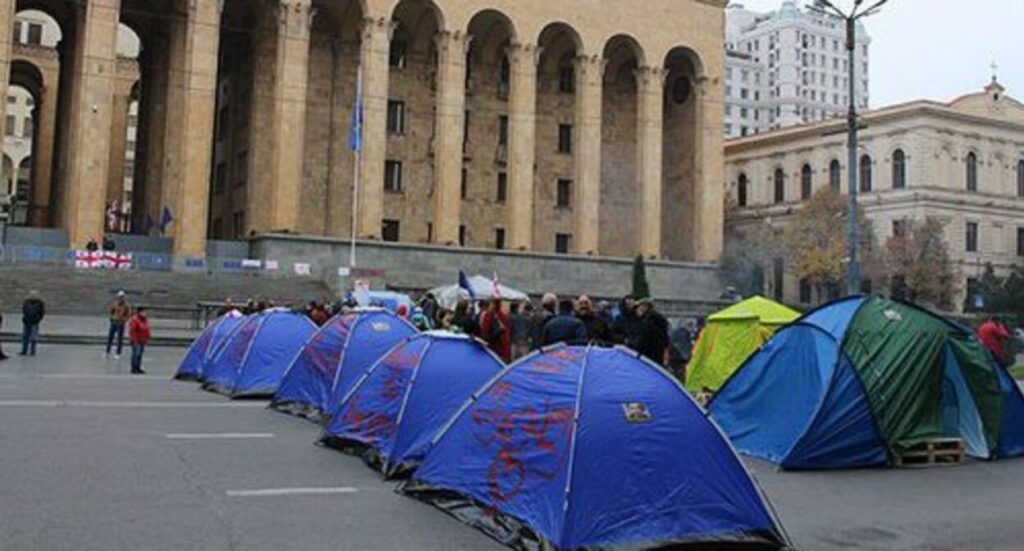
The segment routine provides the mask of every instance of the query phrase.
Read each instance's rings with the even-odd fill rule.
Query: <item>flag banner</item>
[[[293,268],[294,274],[298,276],[311,276],[312,270],[311,264],[307,263],[294,263]]]
[[[159,228],[161,233],[165,233],[168,226],[175,220],[169,208],[165,206],[162,213]]]
[[[460,269],[458,276],[458,286],[467,292],[471,299],[476,300],[476,296],[474,291],[464,270]]]
[[[95,269],[102,266],[103,257],[102,253],[90,251],[75,251],[75,267],[79,269]]]
[[[348,141],[349,149],[355,152],[361,152],[362,146],[363,116],[363,104],[361,88],[361,75],[358,77],[356,99],[351,120]]]
[[[241,267],[249,269],[258,269],[262,267],[262,261],[258,260],[250,259],[243,259],[241,262]]]
[[[268,271],[275,271],[279,270],[279,262],[275,260],[267,260],[264,267]]]

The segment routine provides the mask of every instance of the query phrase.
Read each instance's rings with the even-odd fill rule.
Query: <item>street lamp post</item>
[[[854,0],[854,6],[848,13],[843,11],[833,4],[831,0],[816,0],[809,8],[817,12],[836,16],[846,23],[846,47],[848,58],[848,81],[849,105],[847,119],[848,145],[848,169],[849,191],[847,247],[848,253],[847,292],[851,295],[861,293],[861,274],[859,256],[859,248],[860,230],[858,216],[858,118],[856,100],[856,84],[855,57],[856,51],[856,28],[858,20],[877,13],[888,0],[878,0],[865,9],[861,9],[866,0]]]

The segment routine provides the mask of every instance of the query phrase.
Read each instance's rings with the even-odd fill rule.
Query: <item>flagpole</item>
[[[357,121],[359,135],[358,140],[358,146],[354,148],[353,189],[351,223],[350,246],[350,260],[349,264],[350,270],[356,267],[357,235],[360,180],[360,172],[362,141],[362,131],[363,117],[361,112],[363,107],[362,92],[362,65],[359,65],[357,76],[355,109],[358,111],[352,116]]]

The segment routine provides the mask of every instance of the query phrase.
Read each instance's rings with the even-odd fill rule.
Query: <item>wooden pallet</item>
[[[926,467],[956,465],[964,462],[966,455],[965,446],[963,440],[958,438],[944,438],[927,441],[916,446],[896,457],[896,466],[905,467]]]

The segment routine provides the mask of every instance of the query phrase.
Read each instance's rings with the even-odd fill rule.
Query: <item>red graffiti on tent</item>
[[[354,395],[346,405],[341,420],[341,426],[350,427],[348,432],[361,434],[367,441],[391,435],[395,429],[395,423],[393,418],[385,412],[375,411],[361,411],[361,399],[360,395]]]
[[[544,404],[542,412],[530,405],[509,410],[481,408],[474,410],[471,417],[474,424],[483,429],[474,433],[477,440],[486,447],[497,447],[488,469],[488,488],[491,499],[498,503],[508,501],[520,493],[529,478],[534,477],[544,480],[555,480],[567,456],[568,435],[571,430],[573,409],[553,407],[549,401]],[[529,457],[529,465],[523,461],[522,457]]]

